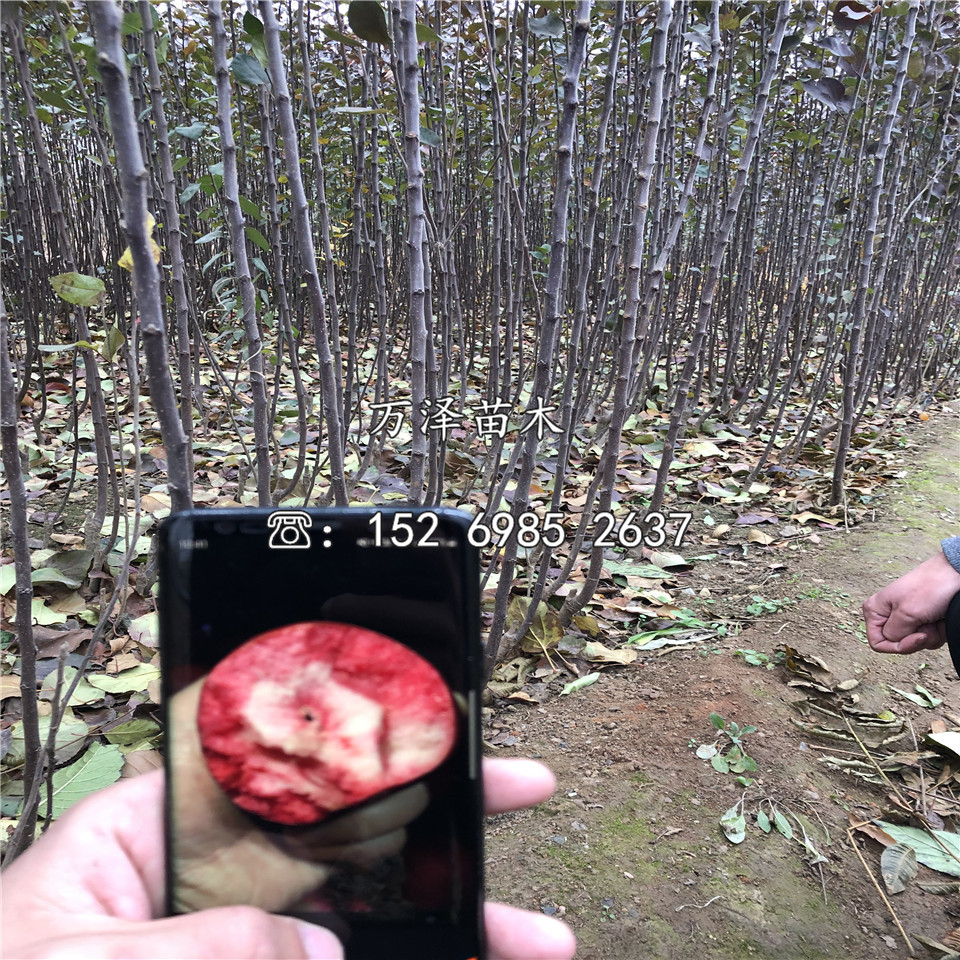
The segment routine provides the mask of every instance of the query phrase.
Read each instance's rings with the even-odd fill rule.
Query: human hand
[[[870,647],[878,652],[906,654],[942,646],[946,641],[944,619],[950,600],[960,589],[960,573],[951,566],[943,553],[939,553],[871,596],[861,605]]]
[[[161,919],[164,883],[163,830],[163,772],[158,771],[113,785],[70,808],[35,845],[3,872],[4,919],[3,956],[20,960],[96,960],[160,958],[164,960],[266,958],[273,960],[337,959],[344,955],[335,936],[322,928],[246,906],[229,906]],[[573,934],[563,923],[547,917],[498,904],[487,904],[486,925],[491,960],[571,960],[576,949]],[[524,760],[488,760],[484,762],[485,797],[488,814],[537,804],[553,793],[553,774],[541,764]]]

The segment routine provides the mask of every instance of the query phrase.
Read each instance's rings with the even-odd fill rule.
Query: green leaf
[[[722,716],[715,712],[711,712],[709,718],[712,725],[719,730],[725,730],[726,722]]]
[[[15,586],[16,580],[16,575],[15,564],[11,563],[0,566],[0,595],[5,595]]]
[[[888,687],[913,703],[919,706],[929,708],[939,705],[943,701],[937,700],[932,704],[930,692],[924,691],[925,696],[906,691],[891,685]],[[918,684],[917,689],[919,690],[923,689]]]
[[[48,565],[56,569],[69,578],[71,587],[78,588],[86,577],[93,559],[93,552],[85,549],[76,549],[58,552],[51,557]]]
[[[740,17],[733,11],[725,13],[721,13],[718,19],[719,26],[721,30],[726,31],[739,29],[741,22]]]
[[[265,218],[259,206],[246,198],[240,195],[239,200],[239,205],[244,212],[258,220],[264,220]]]
[[[105,360],[112,361],[122,346],[125,340],[123,333],[115,326],[113,325],[107,328],[105,339],[100,349],[100,354]]]
[[[252,226],[247,226],[245,230],[247,237],[261,249],[266,252],[270,252],[270,246],[267,240],[261,232]]]
[[[769,834],[771,830],[771,823],[769,817],[761,808],[757,813],[757,823],[760,829],[765,833]]]
[[[741,802],[739,802],[722,815],[720,822],[722,828],[727,838],[731,843],[738,844],[745,839],[746,821],[741,811]]]
[[[416,28],[416,38],[419,43],[437,42],[441,40],[440,35],[435,32],[432,28],[425,24],[417,23]]]
[[[142,663],[115,676],[102,675],[93,675],[88,678],[90,685],[100,690],[113,694],[139,692],[146,690],[149,683],[160,677],[160,669],[151,665]]]
[[[55,739],[54,750],[55,762],[59,764],[66,763],[75,757],[86,745],[89,728],[83,720],[75,716],[72,710],[68,708],[60,722]],[[11,739],[9,750],[3,759],[3,766],[19,766],[24,760],[24,742],[23,721],[18,721],[10,727]],[[51,717],[47,715],[38,718],[40,743],[45,744],[50,731]]]
[[[443,144],[441,138],[431,130],[421,125],[419,129],[419,137],[420,141],[430,147],[439,147]]]
[[[184,205],[192,199],[200,189],[200,183],[191,183],[181,193],[179,199],[180,204]]]
[[[564,33],[564,22],[555,12],[551,11],[546,16],[539,18],[530,18],[529,23],[529,30],[535,36],[541,38],[549,38],[554,39],[562,37]]]
[[[918,874],[917,854],[911,846],[899,842],[885,848],[881,856],[881,871],[885,886],[890,894],[895,894],[903,892],[906,882],[914,878]]]
[[[923,705],[930,708],[934,708],[942,704],[942,699],[936,697],[924,687],[918,684],[914,687],[927,702]]]
[[[256,58],[248,54],[237,54],[231,62],[231,70],[238,82],[246,85],[255,86],[269,83],[269,76]]]
[[[347,16],[349,26],[356,36],[366,41],[380,44],[384,46],[391,46],[391,40],[382,6],[377,0],[351,0],[348,7]]]
[[[119,777],[123,762],[123,756],[115,745],[106,746],[98,742],[91,745],[81,758],[67,767],[55,771],[52,778],[53,786],[53,798],[52,809],[47,809],[47,790],[41,791],[42,798],[38,815],[44,819],[57,817],[72,805],[90,794],[115,782]]]
[[[174,128],[174,133],[192,140],[197,140],[204,133],[208,124],[198,121],[188,126],[179,126]]]
[[[68,302],[82,306],[93,306],[100,302],[106,291],[103,281],[91,276],[72,272],[50,277],[49,281],[55,293],[62,299]]]
[[[215,239],[219,239],[222,234],[222,226],[218,226],[203,236],[196,240],[196,244],[201,244],[209,242]]]
[[[34,624],[47,625],[66,622],[67,616],[65,613],[60,613],[47,607],[43,599],[33,598],[31,606],[31,617]]]
[[[354,38],[340,32],[330,27],[322,27],[321,32],[330,39],[343,44],[362,49],[363,45]]]
[[[784,814],[779,811],[774,811],[774,824],[779,832],[788,839],[792,839],[793,835],[793,829],[789,821]]]
[[[806,93],[832,110],[839,110],[843,112],[849,112],[854,102],[846,93],[846,89],[842,81],[834,77],[825,77],[816,80],[802,81],[802,87]]]
[[[37,98],[46,103],[59,109],[77,113],[77,108],[70,104],[61,93],[56,90],[49,88],[36,88],[36,94]]]
[[[711,757],[711,763],[715,770],[721,773],[728,773],[730,770],[729,764],[725,757],[719,754]]]
[[[121,31],[124,36],[143,32],[143,26],[142,19],[138,11],[130,11],[124,14],[121,25]]]
[[[254,15],[247,10],[243,17],[243,30],[252,37],[258,37],[263,35],[264,29],[263,23]]]
[[[561,692],[561,695],[566,695],[580,690],[596,682],[600,678],[600,673],[592,673],[581,677],[565,685]]]
[[[85,679],[81,679],[69,700],[70,705],[84,705],[96,702],[103,699],[103,692],[92,687]],[[57,675],[57,670],[53,670],[44,679],[40,692],[40,699],[52,700],[56,689]],[[63,676],[63,685],[61,691],[61,696],[66,692],[77,673],[77,668],[69,665],[64,667]]]
[[[133,745],[145,740],[151,740],[159,734],[160,728],[156,722],[147,718],[141,718],[124,723],[104,732],[104,736],[110,743],[120,745]]]
[[[31,580],[34,585],[53,584],[62,584],[75,589],[80,586],[80,582],[73,580],[64,574],[59,570],[49,567],[44,567],[32,572],[31,576]]]
[[[960,877],[960,835],[941,830],[926,831],[915,828],[901,826],[877,820],[873,822],[891,836],[896,842],[908,845],[915,851],[917,861],[939,872]]]

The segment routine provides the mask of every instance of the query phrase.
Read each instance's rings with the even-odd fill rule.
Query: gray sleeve
[[[954,569],[960,572],[960,536],[948,538],[941,541],[941,545],[944,553],[948,561]]]

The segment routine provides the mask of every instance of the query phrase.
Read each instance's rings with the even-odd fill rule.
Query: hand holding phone
[[[275,512],[270,511],[197,511],[170,518],[161,528],[161,622],[168,716],[168,908],[173,914],[242,902],[330,926],[343,939],[349,958],[393,956],[461,960],[482,956],[482,824],[478,720],[480,651],[476,553],[466,542],[469,518],[453,511],[345,510]]]

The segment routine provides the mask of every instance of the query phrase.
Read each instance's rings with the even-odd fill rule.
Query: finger
[[[576,941],[573,933],[568,926],[560,921],[538,914],[501,904],[489,903],[485,905],[485,919],[488,941],[490,960],[572,960],[576,951]]]
[[[364,842],[395,832],[423,813],[429,802],[429,794],[426,787],[421,782],[392,794],[381,800],[345,814],[317,827],[298,830],[288,830],[278,836],[278,842],[285,850],[299,856],[299,850],[318,850]]]
[[[927,625],[925,621],[904,612],[902,608],[896,607],[891,612],[883,626],[883,634],[885,639],[894,641],[903,639],[919,632],[923,632]]]
[[[888,611],[878,609],[875,605],[876,596],[873,596],[863,603],[862,608],[868,642],[871,647],[879,652],[897,652],[889,647],[889,643],[884,636],[883,629],[887,619]]]
[[[294,838],[283,838],[283,849],[290,856],[322,863],[340,863],[347,862],[362,866],[372,866],[383,858],[395,855],[401,851],[406,841],[406,830],[398,829],[389,833],[363,841],[335,846],[318,846],[300,847]]]
[[[250,907],[228,907],[145,923],[119,924],[115,927],[43,941],[23,954],[25,960],[42,957],[46,960],[88,960],[93,957],[109,960],[193,960],[199,956],[216,960],[343,960],[343,949],[336,937],[328,930],[288,918],[275,916]]]
[[[484,759],[483,764],[485,807],[488,815],[535,805],[547,799],[554,791],[556,783],[553,773],[544,765],[535,761],[519,758],[515,759]]]

